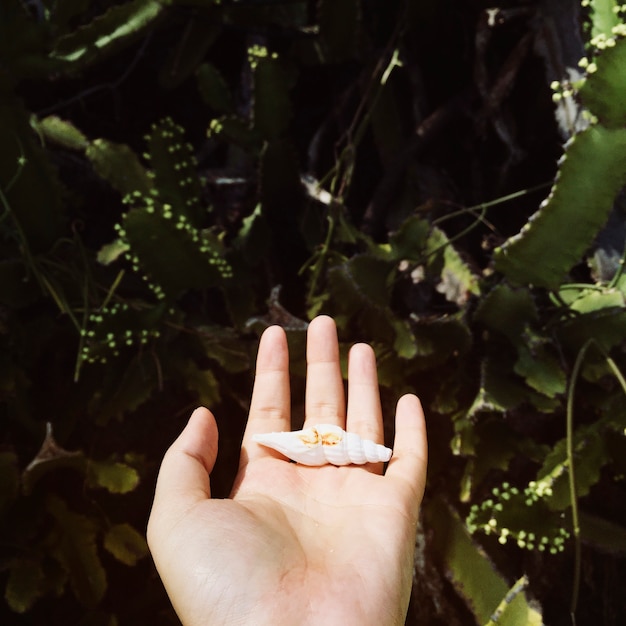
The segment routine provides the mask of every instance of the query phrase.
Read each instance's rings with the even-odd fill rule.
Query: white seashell
[[[307,429],[290,432],[278,432],[253,435],[252,440],[260,444],[275,450],[292,460],[307,466],[362,464],[369,462],[387,462],[391,457],[392,453],[391,449],[372,441],[363,439],[358,434],[347,432],[337,425],[321,424]]]

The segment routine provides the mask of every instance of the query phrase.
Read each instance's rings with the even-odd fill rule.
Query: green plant
[[[479,15],[465,3],[398,2],[392,6],[352,0],[323,0],[315,10],[301,1],[216,3],[208,0],[25,3],[9,0],[0,7],[0,527],[3,533],[2,580],[12,619],[113,624],[174,619],[146,555],[143,533],[159,459],[195,403],[213,408],[220,427],[220,459],[213,479],[217,495],[227,495],[245,419],[257,333],[271,322],[286,326],[292,349],[296,421],[300,417],[305,319],[322,312],[336,317],[344,358],[352,341],[371,341],[377,353],[385,415],[403,391],[418,391],[428,413],[431,460],[423,529],[418,536],[414,601],[407,623],[569,623],[569,611],[597,621],[598,595],[578,577],[584,560],[601,588],[593,556],[608,551],[623,569],[626,521],[600,501],[619,502],[624,489],[624,343],[626,322],[622,190],[626,165],[623,10],[610,0],[589,2],[585,78],[545,85],[552,61],[547,54],[527,61],[531,36],[538,51],[563,45],[546,37],[536,3]],[[554,128],[551,99],[584,105],[584,120],[567,142],[557,168],[534,169]],[[573,588],[553,589],[554,573],[572,560],[577,567]],[[498,40],[499,21],[525,32],[512,50]],[[131,604],[118,600],[131,579],[135,590]],[[475,60],[469,66],[464,42],[475,38]],[[601,236],[607,219],[614,230],[610,247]],[[534,216],[540,191],[553,188]],[[524,123],[534,141],[515,133]]]

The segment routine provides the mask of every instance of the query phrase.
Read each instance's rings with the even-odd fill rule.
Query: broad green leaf
[[[86,608],[93,608],[100,602],[106,590],[107,585],[106,574],[99,557],[96,543],[97,527],[93,520],[83,515],[70,511],[64,501],[55,496],[49,496],[47,504],[55,523],[50,529],[48,541],[51,555],[55,558],[67,573],[75,596]]]
[[[148,554],[148,547],[146,541],[143,536],[130,525],[126,523],[121,523],[113,526],[107,530],[104,536],[104,547],[109,552],[119,561],[129,566],[134,566],[137,562]]]
[[[146,171],[133,151],[126,144],[117,144],[104,139],[95,139],[86,150],[86,156],[91,162],[97,174],[104,179],[123,195],[130,194],[137,191],[147,195],[152,189],[153,185]]]
[[[626,128],[608,129],[598,125],[593,125],[578,134],[568,143],[560,168],[558,178],[548,198],[519,234],[511,238],[494,252],[495,268],[513,282],[557,289],[571,267],[580,260],[595,236],[607,219],[615,198],[626,181]]]
[[[624,341],[626,324],[626,309],[622,307],[614,307],[580,315],[565,321],[556,329],[556,333],[562,345],[567,347],[573,353],[577,353],[589,339],[593,339],[600,347],[607,352]]]
[[[187,388],[193,391],[197,394],[199,403],[203,406],[210,408],[215,406],[221,401],[220,389],[220,385],[217,379],[211,370],[198,368],[195,363],[188,361],[185,366],[180,368],[184,375]]]
[[[99,388],[103,390],[92,398],[91,410],[96,417],[98,424],[104,426],[112,419],[121,420],[124,415],[140,407],[151,397],[157,385],[158,373],[155,369],[155,360],[151,355],[140,353],[125,367],[119,368],[104,365],[105,374],[102,383]]]
[[[218,326],[196,326],[195,328],[198,332],[198,337],[201,343],[205,355],[219,363],[222,368],[229,372],[239,372],[248,370],[250,366],[250,358],[243,342],[233,329]]]
[[[426,244],[426,253],[430,266],[436,265],[440,273],[440,282],[435,289],[444,295],[448,301],[453,302],[460,306],[464,305],[471,294],[477,295],[479,290],[477,277],[473,274],[442,230],[435,227],[431,231]]]
[[[411,359],[417,355],[418,349],[415,336],[412,331],[410,323],[405,320],[393,320],[392,323],[396,334],[394,344],[394,351],[400,358]]]
[[[18,468],[18,461],[17,456],[14,452],[6,451],[0,451],[0,515],[6,507],[12,503],[18,494],[20,479]]]
[[[394,342],[397,333],[392,325],[393,315],[389,307],[390,301],[390,289],[388,283],[391,270],[390,264],[371,255],[364,254],[352,257],[349,261],[333,266],[328,273],[328,287],[338,313],[355,318],[372,341]]]
[[[443,560],[449,580],[463,599],[479,624],[485,624],[500,605],[502,600],[506,596],[510,586],[497,570],[484,551],[473,541],[462,523],[451,509],[440,500],[436,499],[428,504],[424,511],[428,524],[435,534],[434,546],[439,556]],[[511,602],[501,622],[501,626],[542,626],[542,617],[540,611],[529,603],[525,593],[519,593]]]
[[[614,43],[600,51],[594,59],[594,63],[597,68],[595,72],[588,74],[585,82],[580,91],[580,95],[584,104],[603,125],[610,128],[618,128],[626,125],[626,76],[626,38],[611,39]]]
[[[21,614],[28,612],[37,600],[43,595],[45,576],[38,561],[33,561],[23,558],[14,562],[10,565],[8,578],[5,590],[5,599],[9,607],[14,611]]]
[[[504,412],[515,408],[523,403],[527,398],[527,390],[521,382],[513,374],[511,363],[497,356],[485,358],[481,365],[481,376],[479,390],[467,414],[470,418],[482,412]]]
[[[233,242],[233,248],[241,252],[244,257],[246,262],[252,265],[258,264],[267,252],[271,242],[271,233],[266,219],[259,203],[251,214],[242,220],[242,225]]]
[[[517,433],[513,432],[504,420],[503,415],[493,415],[475,424],[465,422],[466,427],[472,432],[469,436],[472,440],[469,446],[461,441],[462,451],[464,455],[472,454],[466,466],[465,477],[461,480],[464,485],[466,497],[460,499],[465,502],[469,501],[469,497],[491,471],[499,470],[506,471],[511,460],[519,450],[520,437]]]
[[[468,351],[472,344],[473,338],[469,327],[461,314],[447,315],[431,319],[426,318],[415,321],[412,326],[417,352],[412,364],[422,371],[429,370],[436,366],[441,365],[449,359],[454,359]]]
[[[122,494],[131,492],[139,485],[139,473],[132,467],[124,463],[111,460],[98,462],[90,459],[87,464],[87,475],[90,485],[96,487],[102,487],[113,493]]]
[[[579,291],[576,298],[569,303],[569,308],[578,313],[585,314],[612,308],[617,307],[624,307],[625,303],[624,293],[616,289],[606,290],[588,289]],[[566,290],[565,293],[571,293],[573,290]],[[562,289],[560,293],[564,293]]]
[[[390,251],[390,255],[393,260],[399,261],[403,260],[418,261],[423,260],[425,251],[427,238],[430,231],[430,225],[428,221],[413,214],[403,222],[397,231],[393,232],[389,237]]]
[[[523,345],[518,345],[519,356],[514,366],[514,372],[523,377],[530,387],[550,398],[554,397],[565,392],[567,379],[559,360],[545,350],[540,348],[532,351],[528,349]]]
[[[501,334],[508,338],[514,346],[518,343],[528,325],[537,319],[538,314],[532,297],[529,291],[525,289],[514,289],[504,284],[497,286],[486,295],[479,303],[475,313],[475,320],[480,322],[488,328]]]

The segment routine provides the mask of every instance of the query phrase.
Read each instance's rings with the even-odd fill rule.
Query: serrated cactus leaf
[[[580,91],[580,95],[584,104],[604,127],[617,128],[626,126],[626,38],[619,38],[614,40],[614,45],[605,47],[594,59],[596,70],[588,75],[586,80]]]
[[[83,133],[70,122],[62,119],[57,116],[49,116],[43,119],[34,121],[35,127],[46,139],[71,150],[83,151],[87,149],[89,141]]]
[[[159,18],[163,17],[166,7],[166,3],[159,0],[131,0],[130,2],[112,7],[89,23],[62,37],[57,41],[51,54],[51,58],[63,61],[73,66],[83,67],[107,54],[118,50],[143,34],[150,27],[154,26]]]
[[[359,24],[361,17],[360,0],[321,0],[318,6],[318,16],[320,32],[320,38],[325,55],[328,60],[336,62],[346,60],[354,56],[357,46],[359,30]]]
[[[620,19],[617,10],[619,7],[617,0],[590,0],[589,4],[591,11],[592,33],[591,31],[592,38],[600,35],[604,35],[608,37],[612,36],[612,29],[620,23]]]
[[[160,334],[159,328],[166,313],[166,306],[162,304],[145,309],[134,308],[125,303],[117,302],[89,316],[87,327],[83,332],[85,341],[82,349],[81,358],[90,363],[97,362],[106,363],[110,357],[120,356],[121,352],[137,351],[147,344],[159,338]],[[133,377],[129,374],[124,378],[128,382],[132,381]],[[122,389],[118,382],[118,392]]]
[[[114,262],[124,254],[129,251],[130,247],[128,243],[120,239],[116,239],[108,244],[106,244],[98,251],[97,258],[98,262],[104,265],[108,265]]]
[[[287,131],[291,122],[292,112],[287,75],[277,58],[270,56],[266,49],[260,49],[265,52],[251,52],[251,62],[254,74],[254,128],[264,139],[274,139],[279,137]]]
[[[216,118],[211,121],[207,133],[208,137],[212,139],[222,139],[226,142],[233,143],[247,151],[256,152],[260,150],[263,144],[260,134],[248,123],[239,117],[233,116],[225,116],[221,118]]]
[[[179,217],[175,218],[165,207],[163,214],[140,208],[129,211],[123,222],[125,235],[131,247],[132,254],[136,256],[140,265],[147,273],[157,291],[161,288],[166,296],[176,297],[186,290],[205,288],[222,284],[231,274],[230,266],[222,257],[217,243],[195,229]],[[182,224],[179,229],[176,224]]]
[[[595,124],[577,135],[568,143],[557,180],[549,196],[521,232],[495,251],[495,268],[516,284],[529,284],[550,288],[558,287],[568,270],[579,261],[608,217],[617,193],[626,182],[626,129],[608,129]]]
[[[606,553],[613,554],[626,554],[626,527],[584,511],[579,511],[579,516],[581,535],[584,541],[598,548]]]
[[[143,536],[128,523],[115,524],[105,532],[103,545],[105,549],[119,561],[129,566],[134,566],[138,561],[146,556],[148,552],[148,546]]]
[[[577,496],[582,497],[588,494],[592,486],[599,481],[601,470],[610,460],[602,433],[606,425],[605,420],[600,420],[590,425],[579,427],[574,434],[573,438],[574,460]],[[546,457],[542,466],[537,475],[537,481],[543,481],[550,486],[550,491],[545,500],[548,507],[552,510],[559,511],[567,509],[571,506],[571,500],[566,439],[562,439],[555,445],[553,449]]]
[[[86,150],[86,156],[91,162],[97,174],[107,181],[124,196],[136,191],[147,194],[152,190],[153,185],[146,171],[133,151],[126,144],[117,144],[104,139],[95,139]]]
[[[171,118],[166,118],[152,126],[148,139],[148,153],[154,176],[154,183],[159,191],[159,198],[165,203],[171,205],[177,215],[185,215],[193,225],[197,227],[201,226],[202,210],[200,203],[202,190],[196,168],[197,164],[191,145],[186,142],[183,129],[174,123]]]
[[[217,114],[232,114],[234,111],[234,104],[231,93],[225,80],[215,66],[209,63],[204,63],[197,68],[196,75],[197,84],[200,95],[205,103],[214,110]]]
[[[472,540],[463,523],[451,509],[439,499],[434,499],[423,509],[429,528],[434,529],[434,548],[445,564],[447,575],[450,581],[466,603],[478,624],[486,624],[501,604],[509,590],[509,585],[480,546]],[[524,592],[520,592],[513,598],[498,624],[509,626],[542,626],[542,617],[540,611],[529,603]]]
[[[472,504],[466,523],[472,534],[479,532],[496,537],[502,545],[509,543],[516,544],[518,548],[542,552],[547,551],[553,554],[563,551],[570,533],[563,526],[562,515],[549,508],[547,500],[552,493],[551,489],[552,481],[548,479],[529,482],[527,487],[521,488],[505,483],[498,487],[493,488],[491,496],[479,504]]]
[[[159,76],[159,83],[166,88],[175,88],[194,73],[210,48],[222,30],[222,22],[214,12],[207,10],[195,12],[188,23],[180,40],[172,49],[169,57],[162,69]],[[211,10],[212,4],[207,3],[205,7]]]
[[[287,140],[277,140],[266,143],[260,155],[259,170],[259,193],[264,211],[268,216],[280,211],[285,215],[293,216],[297,211],[302,195],[302,185],[300,179],[298,164],[298,155],[294,146]]]
[[[57,2],[54,7],[54,10],[50,14],[50,21],[55,24],[60,31],[67,30],[71,20],[77,17],[89,8],[91,0],[65,0],[62,2]]]

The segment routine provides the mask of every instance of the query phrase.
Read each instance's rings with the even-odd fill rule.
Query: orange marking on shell
[[[312,447],[318,445],[320,442],[320,436],[317,430],[313,427],[310,434],[306,431],[306,434],[301,434],[297,436],[302,442],[305,446]]]
[[[335,446],[342,442],[343,437],[341,435],[334,433],[327,433],[322,436],[322,445],[329,446]]]

